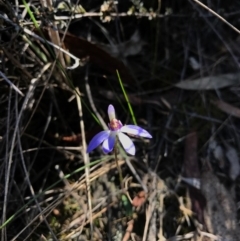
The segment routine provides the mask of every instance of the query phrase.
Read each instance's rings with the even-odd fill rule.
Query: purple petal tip
[[[105,140],[107,139],[110,133],[110,131],[101,131],[100,133],[96,134],[90,142],[87,149],[87,153],[91,152],[94,149],[99,145]]]
[[[114,112],[115,110],[113,106],[113,105],[110,104],[108,107],[108,114],[110,112]]]
[[[108,113],[110,122],[112,119],[115,119],[115,110],[113,106],[113,105],[110,104],[108,107]]]
[[[125,125],[127,126],[123,126],[121,129],[121,131],[127,133],[132,134],[134,135],[143,137],[148,138],[152,138],[152,137],[149,132],[142,128],[138,126],[132,125]]]

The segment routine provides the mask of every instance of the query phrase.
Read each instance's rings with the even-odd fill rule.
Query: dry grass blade
[[[23,31],[27,34],[39,40],[44,43],[47,43],[56,49],[67,55],[72,58],[75,62],[73,65],[68,67],[68,69],[73,69],[77,68],[80,64],[80,62],[79,58],[75,57],[75,56],[59,46],[45,39],[44,39],[38,35],[28,29],[24,28]],[[57,53],[59,53],[58,51]]]
[[[90,182],[92,182],[98,178],[102,176],[111,170],[116,168],[116,163],[109,163],[102,166],[103,167],[96,166],[97,170],[96,171],[92,170],[96,168],[92,168],[91,170],[90,177],[89,175]],[[87,188],[86,187],[85,185],[86,181],[86,175],[87,174],[83,175],[79,181],[79,182],[74,183],[72,188],[78,190]],[[123,160],[118,160],[118,162],[119,166],[123,165],[126,162]]]
[[[211,103],[212,103],[216,106],[221,110],[227,114],[231,115],[235,117],[240,118],[240,109],[230,104],[220,100],[212,100]]]
[[[8,202],[8,197],[9,185],[11,169],[12,166],[14,149],[16,144],[19,125],[23,114],[32,98],[34,92],[39,80],[44,72],[51,64],[47,64],[43,69],[41,73],[34,79],[31,80],[31,84],[25,97],[20,111],[16,120],[16,122],[12,138],[11,142],[12,141],[9,153],[8,160],[6,160],[5,189],[4,197],[4,201],[2,217],[2,222],[3,224],[6,220],[6,214]],[[4,232],[5,228],[3,228],[2,231],[2,240],[5,240],[4,236]]]
[[[201,2],[197,0],[192,0],[210,12],[217,17],[231,28],[239,34],[240,34],[240,30],[238,29],[227,21],[227,20],[222,17],[210,8],[206,6],[206,5]]]
[[[144,241],[149,240],[147,241],[154,239],[152,240],[157,240],[155,239],[156,235],[156,225],[155,208],[156,202],[155,198],[156,196],[156,192],[153,192],[150,196],[149,200],[149,204],[147,209],[146,210],[146,220],[144,229],[143,240]],[[148,235],[149,229],[151,230],[149,237]],[[150,222],[154,222],[153,224]]]
[[[83,148],[82,153],[84,161],[85,166],[86,182],[86,186],[88,199],[89,217],[91,229],[91,234],[93,231],[93,227],[92,210],[91,191],[90,181],[89,176],[90,175],[89,168],[89,158],[87,152],[87,148],[85,134],[85,129],[83,119],[83,114],[81,101],[80,96],[81,96],[80,92],[78,88],[76,88],[76,98],[78,107],[80,122],[80,126],[82,138],[82,142]]]
[[[10,86],[11,87],[22,96],[24,96],[24,94],[20,91],[18,87],[13,84],[4,74],[4,72],[3,74],[0,70],[0,74],[2,77]]]
[[[146,192],[147,194],[148,190],[146,186],[141,179],[138,174],[136,170],[131,163],[128,157],[126,157],[126,163],[131,171],[133,175],[137,180],[142,187],[145,192]]]
[[[51,41],[50,42],[56,46],[61,46],[61,43],[59,35],[57,28],[57,25],[54,23],[53,22],[51,27],[47,29],[48,33],[49,36]],[[56,49],[55,47],[55,53],[57,57],[58,55],[59,62],[60,62],[62,67],[65,69],[66,66],[63,53],[60,49]],[[47,8],[50,12],[54,10],[54,8],[52,0],[46,0],[48,1],[43,0],[39,1],[41,2],[43,8]]]

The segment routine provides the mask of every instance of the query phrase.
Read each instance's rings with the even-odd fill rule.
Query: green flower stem
[[[116,164],[119,174],[119,179],[121,184],[121,188],[124,189],[123,180],[122,171],[118,163],[117,152],[117,144],[115,144],[114,151],[115,158]]]

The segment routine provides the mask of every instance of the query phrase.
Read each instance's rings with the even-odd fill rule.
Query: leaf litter
[[[218,18],[213,26],[205,12],[196,2],[186,2],[179,5],[164,2],[156,8],[159,2],[131,1],[129,5],[113,1],[101,4],[109,7],[102,9],[94,2],[66,3],[61,10],[50,1],[29,3],[43,35],[34,29],[32,19],[18,1],[11,1],[12,5],[0,2],[3,12],[1,38],[1,72],[9,79],[11,87],[1,88],[1,161],[1,210],[5,210],[1,217],[1,240],[173,240],[239,240],[237,210],[239,179],[239,123],[235,117],[239,118],[237,103],[238,99],[239,71],[235,56],[237,45],[230,45],[236,38]],[[126,157],[119,151],[118,161],[123,173],[123,183],[119,182],[118,173],[113,154],[105,155],[97,147],[89,158],[89,175],[85,173],[84,160],[87,164],[83,142],[88,143],[99,130],[99,126],[93,117],[97,110],[103,121],[107,121],[105,111],[110,99],[119,111],[118,118],[129,124],[130,117],[116,76],[117,68],[128,94],[138,122],[153,135],[153,140],[147,142],[133,138],[137,154],[133,157]],[[210,0],[213,9],[224,9],[224,14],[231,14],[233,24],[238,24],[235,14],[235,5],[222,2],[217,5]],[[83,115],[78,114],[75,87],[79,87]],[[35,83],[29,101],[28,91],[31,87],[31,83]],[[110,47],[111,54],[101,48],[102,45]],[[80,132],[79,120],[86,125]],[[233,96],[228,87],[235,91]]]

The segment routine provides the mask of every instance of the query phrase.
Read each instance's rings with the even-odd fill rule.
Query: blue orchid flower
[[[108,114],[110,122],[108,125],[109,129],[110,130],[102,131],[93,137],[93,138],[90,142],[87,149],[87,153],[91,152],[94,149],[102,143],[102,149],[104,153],[108,153],[112,151],[115,145],[117,137],[119,140],[126,152],[132,155],[135,155],[135,147],[131,139],[125,134],[123,133],[128,133],[137,136],[148,138],[152,138],[152,137],[147,131],[140,127],[135,125],[127,125],[123,126],[120,120],[117,120],[115,114],[115,110],[113,106],[109,104],[108,110]]]

